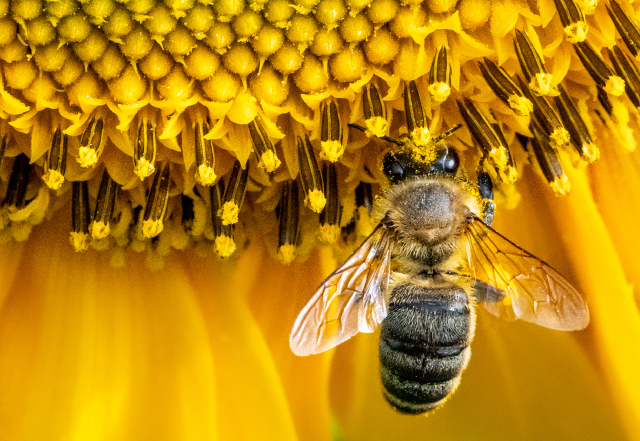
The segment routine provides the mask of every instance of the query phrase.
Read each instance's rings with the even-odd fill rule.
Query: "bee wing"
[[[290,346],[295,355],[304,356],[323,352],[334,347],[360,332],[372,333],[387,315],[387,307],[384,295],[390,276],[391,234],[387,227],[380,223],[374,231],[348,259],[320,285],[310,300],[300,312],[293,325],[290,337]]]
[[[468,240],[467,252],[470,266],[475,274],[475,278],[482,281],[504,293],[497,301],[483,303],[486,309],[494,315],[509,320],[520,319],[553,329],[566,331],[584,329],[590,320],[587,306],[579,293],[568,281],[549,265],[513,243],[489,227],[476,217],[468,226],[465,234]]]

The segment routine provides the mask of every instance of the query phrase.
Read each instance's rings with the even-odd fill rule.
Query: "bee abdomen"
[[[381,375],[386,399],[402,413],[422,413],[438,406],[459,384],[461,374],[468,362],[470,354],[469,344],[473,334],[473,320],[467,295],[462,288],[449,282],[435,280],[439,282],[423,286],[409,283],[396,286],[391,296],[388,317],[383,321],[379,346],[381,365]]]

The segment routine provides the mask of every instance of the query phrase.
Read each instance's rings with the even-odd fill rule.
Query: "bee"
[[[382,219],[373,232],[351,256],[320,285],[296,319],[290,335],[290,347],[296,355],[303,356],[325,352],[360,332],[371,333],[380,326],[379,353],[385,399],[401,413],[420,414],[439,407],[459,385],[461,376],[470,359],[470,344],[474,336],[477,307],[481,305],[494,315],[509,320],[520,319],[553,329],[566,331],[583,329],[589,322],[588,308],[578,291],[551,266],[518,246],[491,228],[493,216],[493,190],[489,174],[479,171],[477,186],[459,175],[459,158],[454,147],[443,141],[438,144],[436,160],[427,164],[406,153],[389,153],[384,158],[383,169],[391,184],[380,196],[378,217]]]

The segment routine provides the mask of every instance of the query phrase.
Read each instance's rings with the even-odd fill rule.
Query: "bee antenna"
[[[376,137],[378,138],[395,144],[399,146],[405,145],[401,142],[393,138],[386,136],[382,136],[384,137]],[[363,132],[365,132],[368,130],[364,127],[360,126],[356,124],[349,123],[348,126],[355,129],[359,130]]]
[[[435,137],[434,143],[436,143],[448,136],[452,134],[456,131],[462,127],[462,124],[458,124],[444,132],[436,138]]]

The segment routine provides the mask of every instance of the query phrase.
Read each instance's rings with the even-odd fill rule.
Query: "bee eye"
[[[456,151],[453,147],[449,146],[445,146],[438,154],[433,166],[434,170],[443,173],[450,175],[455,175],[458,170],[460,162],[459,157]]]
[[[429,170],[424,163],[413,158],[411,154],[403,153],[388,153],[383,160],[383,172],[393,185],[409,178],[427,174]]]

